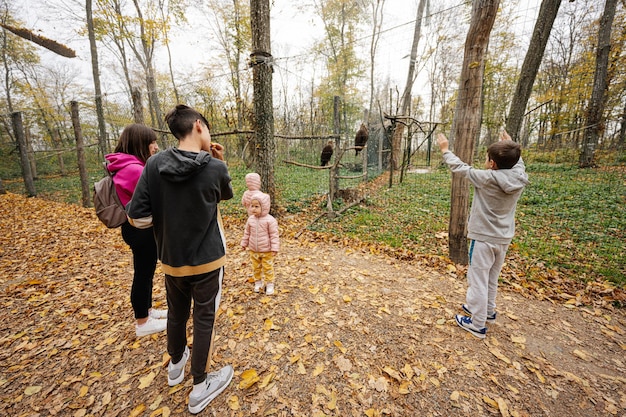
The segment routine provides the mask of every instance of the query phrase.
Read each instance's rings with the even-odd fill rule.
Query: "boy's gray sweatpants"
[[[469,259],[470,263],[467,274],[468,284],[468,288],[466,296],[466,303],[467,307],[472,313],[472,322],[479,329],[485,327],[487,314],[495,312],[498,280],[505,258],[509,244],[496,244],[473,240],[470,242]]]

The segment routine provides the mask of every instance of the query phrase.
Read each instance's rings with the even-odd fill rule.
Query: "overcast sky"
[[[78,57],[71,60],[60,58],[42,48],[38,48],[44,61],[53,60],[69,66],[79,68],[79,80],[87,85],[92,85],[88,41],[86,36],[78,34],[84,21],[84,0],[14,0],[19,10],[19,17],[26,22],[28,28],[45,36],[56,40],[76,50]],[[378,72],[381,77],[387,76],[402,88],[405,82],[409,64],[407,56],[410,52],[418,0],[386,0],[383,28],[387,30],[378,51]],[[300,60],[310,58],[302,57],[316,40],[323,36],[322,27],[318,19],[311,15],[297,11],[292,5],[299,3],[292,0],[271,0],[272,55],[278,59],[277,64],[284,69],[288,68],[287,63],[279,60],[289,57],[300,56]],[[199,34],[196,24],[205,16],[192,10],[187,16],[190,22],[187,28],[173,31],[172,36],[174,58],[179,68],[183,68],[187,71],[199,67],[204,60],[212,59],[210,47],[207,43],[207,33],[205,29]],[[520,5],[520,18],[516,24],[515,30],[529,37],[532,30],[538,9],[539,0],[521,0]],[[313,65],[303,66],[296,71],[276,73],[275,77],[294,77],[312,78]],[[156,64],[164,68],[167,63],[164,58]],[[460,5],[463,1],[459,0],[451,5]],[[74,18],[68,18],[73,12]],[[306,74],[307,69],[312,73]],[[275,82],[282,82],[279,78]]]

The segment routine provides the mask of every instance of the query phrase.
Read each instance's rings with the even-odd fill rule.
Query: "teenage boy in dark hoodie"
[[[199,112],[185,105],[178,105],[165,116],[170,131],[179,141],[178,147],[165,150],[150,158],[145,166],[127,210],[130,223],[136,227],[153,227],[159,256],[165,276],[168,307],[167,326],[167,349],[171,359],[168,368],[168,384],[173,387],[184,380],[184,368],[190,354],[187,344],[186,328],[193,299],[193,348],[191,354],[191,373],[194,385],[189,398],[188,408],[192,414],[199,413],[230,384],[234,369],[228,365],[215,372],[206,373],[214,323],[220,300],[225,260],[226,246],[218,203],[234,197],[227,165],[223,161],[223,146],[211,142],[208,122]]]
[[[447,138],[441,132],[437,136],[437,142],[443,154],[443,159],[453,172],[465,176],[475,188],[468,223],[468,237],[471,241],[469,251],[468,286],[465,303],[461,308],[469,315],[456,315],[455,320],[460,327],[479,338],[485,338],[487,330],[485,326],[485,322],[496,322],[496,297],[499,277],[509,245],[514,235],[516,204],[524,189],[529,182],[521,155],[521,146],[512,140],[504,130],[499,141],[488,147],[485,163],[485,170],[475,169],[463,162],[449,150]]]

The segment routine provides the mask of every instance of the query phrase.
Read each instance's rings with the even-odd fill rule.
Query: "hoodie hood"
[[[194,152],[182,151],[176,148],[171,148],[155,155],[159,157],[158,170],[162,178],[171,182],[183,182],[194,176],[204,167],[208,164],[212,157],[207,151]]]
[[[261,179],[259,174],[257,173],[248,173],[245,177],[245,181],[247,188],[251,191],[260,190],[261,186]]]
[[[509,169],[505,170],[495,170],[491,171],[494,179],[503,192],[507,194],[512,194],[517,192],[522,189],[529,184],[528,177],[525,171],[521,170],[513,169]]]
[[[251,192],[250,201],[255,200],[259,201],[261,208],[261,213],[260,218],[269,214],[271,205],[271,200],[269,194],[264,193],[260,191]]]
[[[107,168],[111,173],[115,173],[126,167],[130,165],[139,165],[142,169],[144,165],[136,156],[124,153],[113,153],[105,156],[105,159],[108,163]]]

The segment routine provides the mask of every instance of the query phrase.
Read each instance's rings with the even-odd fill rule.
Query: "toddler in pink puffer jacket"
[[[279,232],[277,220],[273,216],[269,214],[271,203],[269,195],[260,191],[252,191],[250,197],[248,211],[249,216],[245,228],[244,234],[241,243],[242,248],[249,250],[251,262],[253,269],[255,281],[254,291],[259,293],[264,286],[266,295],[271,295],[275,292],[274,283],[274,267],[273,269],[274,258],[278,252],[280,244],[279,239]]]
[[[242,198],[242,204],[246,210],[249,215],[249,211],[250,201],[251,195],[256,191],[260,191],[261,187],[261,178],[259,174],[254,172],[246,174],[245,179],[247,190],[243,193]]]

